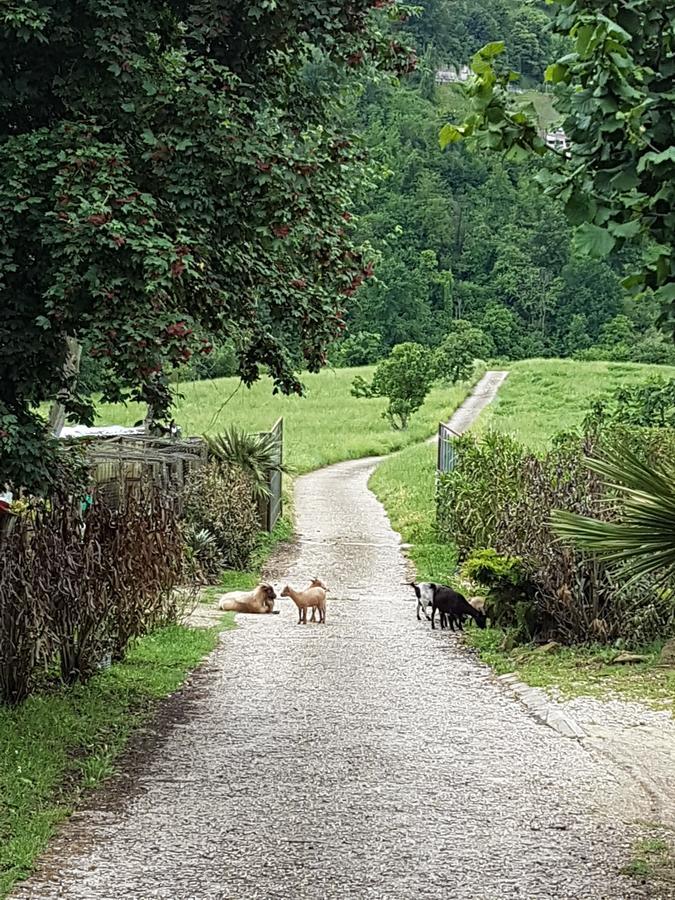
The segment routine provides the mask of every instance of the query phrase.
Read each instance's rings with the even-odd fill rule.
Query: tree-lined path
[[[316,573],[331,586],[326,626],[299,627],[287,599],[280,616],[243,618],[184,692],[168,703],[153,751],[132,755],[124,777],[68,822],[35,876],[13,895],[24,900],[104,900],[264,898],[428,898],[469,900],[655,897],[617,871],[630,857],[642,801],[636,784],[579,744],[540,724],[445,632],[432,633],[416,620],[399,540],[367,485],[375,460],[342,463],[296,481],[297,545],[290,558],[278,557],[271,569],[277,583],[302,584]]]

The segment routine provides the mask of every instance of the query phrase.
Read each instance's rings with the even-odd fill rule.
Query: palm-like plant
[[[264,499],[270,496],[268,484],[272,472],[289,473],[290,469],[281,461],[279,445],[271,433],[251,433],[232,425],[216,436],[205,436],[211,457],[221,463],[238,466],[250,476],[253,489],[257,498]]]
[[[556,510],[551,517],[556,533],[582,549],[597,553],[603,561],[620,564],[624,573],[631,581],[645,575],[656,575],[662,582],[675,575],[675,468],[668,466],[658,468],[641,460],[627,446],[618,446],[614,449],[606,451],[603,459],[587,459],[587,466],[601,476],[609,489],[616,491],[622,500],[618,521],[606,522],[564,511]]]

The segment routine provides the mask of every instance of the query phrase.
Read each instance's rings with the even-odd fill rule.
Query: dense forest
[[[622,287],[622,279],[633,270],[638,250],[631,247],[599,260],[583,255],[575,246],[574,230],[557,200],[547,194],[537,178],[545,164],[534,156],[522,163],[509,162],[498,152],[477,152],[462,143],[439,149],[439,131],[447,121],[463,121],[468,101],[461,84],[436,85],[436,70],[470,64],[472,55],[490,41],[503,40],[507,46],[504,63],[522,74],[516,87],[523,103],[533,105],[543,131],[555,129],[560,118],[553,105],[553,93],[543,85],[546,65],[568,50],[551,28],[547,4],[533,0],[425,0],[414,14],[393,23],[392,42],[416,46],[419,63],[413,73],[400,80],[365,73],[356,88],[352,79],[341,77],[319,56],[306,64],[303,78],[306,88],[331,97],[334,120],[355,136],[354,147],[363,146],[371,162],[369,179],[354,186],[343,226],[363,249],[367,272],[344,291],[345,329],[328,356],[333,365],[358,365],[377,361],[398,344],[410,341],[437,348],[459,320],[480,328],[484,336],[481,354],[486,358],[518,359],[536,356],[574,356],[580,358],[675,364],[675,347],[656,327],[660,307],[648,293],[637,300]],[[230,340],[213,340],[214,352],[207,356],[196,354],[173,374],[172,380],[218,377],[239,372],[237,335]],[[84,355],[80,381],[90,389],[100,388],[103,377],[100,362]]]
[[[350,113],[375,162],[372,187],[365,195],[359,211],[358,234],[372,255],[376,276],[362,287],[351,304],[348,336],[335,358],[344,363],[364,363],[404,340],[436,346],[458,318],[481,326],[486,335],[485,355],[515,358],[570,355],[652,362],[674,362],[675,353],[654,327],[659,309],[648,297],[635,302],[620,285],[632,262],[626,251],[604,261],[590,259],[575,251],[574,233],[557,202],[545,194],[537,179],[539,160],[520,164],[508,163],[498,154],[478,154],[460,144],[439,150],[438,133],[444,121],[461,120],[466,102],[460,85],[436,86],[434,76],[437,65],[468,63],[472,53],[487,41],[502,37],[511,51],[510,64],[524,72],[526,85],[542,83],[544,66],[556,53],[543,4],[476,0],[428,0],[421,15],[405,23],[421,57],[420,69],[402,84],[370,83],[353,103]],[[523,100],[535,102],[543,127],[555,119],[549,94],[528,89]]]

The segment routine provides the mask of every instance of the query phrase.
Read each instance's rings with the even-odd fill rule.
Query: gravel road
[[[125,772],[65,825],[34,876],[12,895],[23,900],[160,900],[395,898],[399,900],[540,900],[628,900],[667,897],[618,873],[631,855],[645,801],[635,781],[577,742],[537,723],[515,697],[460,647],[454,636],[417,622],[399,540],[366,484],[376,460],[342,463],[296,481],[297,546],[271,563],[278,584],[302,585],[317,574],[331,587],[326,625],[297,626],[294,606],[284,597],[280,616],[239,618],[239,628],[226,634],[205,667],[164,707],[152,735],[125,759]]]

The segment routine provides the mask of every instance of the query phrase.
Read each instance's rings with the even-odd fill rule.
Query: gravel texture
[[[366,488],[374,460],[344,463],[299,479],[295,485],[299,538],[294,551],[270,567],[296,587],[318,574],[330,587],[326,624],[298,626],[291,600],[281,600],[281,616],[238,617],[240,627],[224,635],[220,647],[185,689],[164,706],[153,735],[125,760],[125,773],[65,825],[34,877],[12,896],[26,900],[150,900],[166,900],[404,898],[443,900],[574,900],[660,898],[668,896],[618,874],[640,833],[633,823],[645,810],[642,787],[625,770],[611,767],[601,755],[537,722],[512,693],[460,647],[455,637],[416,621],[405,558],[380,504]]]

